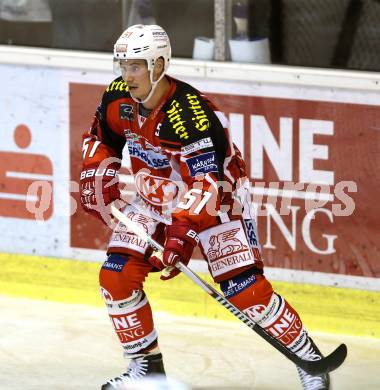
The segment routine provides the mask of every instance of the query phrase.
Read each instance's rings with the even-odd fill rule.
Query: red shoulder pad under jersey
[[[108,86],[103,95],[101,102],[96,111],[92,125],[89,131],[83,134],[83,166],[95,166],[105,159],[111,157],[121,159],[126,140],[123,132],[125,127],[125,121],[133,120],[133,116],[128,115],[128,108],[132,108],[132,101],[126,84],[120,76]]]

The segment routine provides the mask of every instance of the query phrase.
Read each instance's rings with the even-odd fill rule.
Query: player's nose
[[[130,74],[129,72],[125,74],[123,78],[124,78],[124,80],[128,85],[132,83],[133,81],[133,75],[132,77],[131,72]]]

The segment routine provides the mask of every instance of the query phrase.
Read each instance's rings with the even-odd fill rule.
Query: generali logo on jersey
[[[240,229],[235,227],[235,229],[231,229],[215,235],[211,235],[209,242],[211,246],[207,253],[208,257],[212,262],[220,258],[228,255],[232,253],[236,254],[236,253],[248,251],[248,247],[241,242],[236,236]]]
[[[217,276],[236,268],[238,268],[244,265],[253,264],[255,260],[250,249],[247,239],[240,221],[233,221],[225,225],[219,225],[215,228],[210,229],[200,234],[200,238],[209,262],[213,276]]]
[[[120,222],[112,235],[110,245],[116,246],[127,247],[135,250],[140,253],[144,253],[147,247],[147,243],[141,238],[135,234],[130,232],[127,226]],[[125,210],[126,216],[131,220],[138,224],[147,234],[151,235],[154,233],[155,229],[157,223],[153,219],[146,216],[135,211],[132,206],[127,206]]]
[[[133,221],[139,224],[141,228],[143,228],[147,234],[151,234],[151,232],[149,230],[149,224],[151,224],[155,222],[153,219],[146,216],[142,214],[132,211],[127,214],[127,216],[128,218]]]

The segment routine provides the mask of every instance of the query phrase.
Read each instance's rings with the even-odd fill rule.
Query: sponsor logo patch
[[[217,172],[218,170],[216,155],[213,151],[208,153],[205,153],[198,156],[193,157],[186,160],[186,163],[189,169],[191,176],[195,176],[199,174],[205,174],[209,172]]]
[[[181,107],[179,102],[175,100],[173,100],[170,104],[171,108],[168,110],[166,112],[168,119],[171,124],[173,129],[174,129],[176,134],[178,134],[180,138],[188,139],[189,137],[186,126],[185,127],[186,122],[183,118],[181,112],[184,110]]]
[[[128,218],[134,222],[139,224],[142,229],[144,229],[147,234],[151,234],[150,230],[149,229],[149,225],[155,222],[152,218],[150,218],[143,214],[137,213],[133,211],[130,211],[127,215]]]
[[[104,263],[102,267],[102,268],[110,271],[121,272],[123,269],[128,259],[127,257],[123,257],[118,255],[113,255],[112,253]]]
[[[219,258],[223,257],[232,253],[236,253],[247,250],[249,248],[241,242],[242,241],[235,237],[240,230],[239,226],[238,228],[227,230],[221,233],[215,235],[211,235],[210,240],[209,238],[210,247],[207,253],[209,260],[213,261]]]
[[[248,238],[250,247],[252,248],[252,251],[256,260],[262,260],[261,253],[261,247],[258,241],[258,235],[255,221],[251,219],[245,219],[244,222],[245,225]]]
[[[186,97],[188,101],[190,110],[191,110],[194,116],[192,118],[193,123],[194,121],[195,127],[196,129],[202,132],[207,130],[210,126],[210,122],[205,112],[202,108],[199,100],[197,95],[187,94]]]
[[[292,308],[286,305],[283,312],[277,317],[275,322],[268,328],[265,328],[284,345],[288,345],[295,341],[299,336],[302,329],[302,323],[300,319],[297,315]]]
[[[135,350],[138,350],[148,345],[149,341],[147,338],[144,338],[134,343],[124,344],[123,345],[124,350],[128,353],[129,352],[131,352]],[[122,335],[118,334],[119,338],[123,344],[124,336],[125,335]]]
[[[120,103],[119,110],[120,119],[125,120],[133,121],[133,106],[125,103]]]
[[[250,246],[253,247],[258,247],[258,243],[257,234],[254,222],[251,220],[246,220],[248,219],[244,220],[244,221],[246,228]]]
[[[253,315],[260,315],[260,319],[251,317],[251,319],[255,319],[260,326],[266,327],[272,323],[278,313],[279,313],[283,310],[284,302],[281,297],[274,293],[272,296],[270,301],[265,310],[258,309],[258,306],[264,306],[262,305],[257,305],[247,309],[246,315],[250,316],[250,312]]]
[[[241,221],[237,220],[220,225],[218,225],[199,234],[202,245],[207,257],[212,275],[215,277],[250,264],[254,264],[255,259],[252,255],[243,226]]]
[[[262,314],[266,309],[266,306],[262,304],[257,304],[259,305],[255,305],[248,308],[243,311],[251,320],[256,321]]]
[[[100,177],[105,176],[112,177],[116,177],[117,173],[118,172],[114,169],[110,168],[105,169],[107,168],[100,169],[100,168],[95,169],[94,168],[86,170],[85,170],[81,172],[80,179],[81,180],[92,177],[96,176]]]
[[[222,291],[226,298],[230,298],[234,296],[252,285],[256,282],[256,276],[254,275],[245,276],[241,275],[239,275],[231,279],[220,284],[221,288]]]
[[[128,138],[128,148],[130,157],[134,157],[146,163],[149,167],[157,169],[161,169],[169,167],[170,165],[169,161],[166,156],[151,149],[144,149],[140,143],[135,142]]]
[[[131,297],[121,303],[120,303],[117,305],[119,309],[120,308],[131,307],[135,305],[140,301],[143,294],[142,294],[141,290],[133,290],[132,295]]]
[[[128,87],[126,83],[122,80],[118,81],[114,81],[107,87],[106,92],[119,91],[123,92],[124,91],[128,91]]]
[[[208,137],[195,142],[190,144],[186,146],[182,147],[181,151],[183,156],[187,155],[196,151],[208,148],[213,147],[213,145],[212,141],[210,137]]]
[[[142,198],[146,200],[150,203],[156,205],[166,205],[172,203],[179,193],[180,189],[177,183],[169,179],[161,177],[151,175],[143,170],[135,174],[135,181],[137,189]]]
[[[106,303],[111,303],[113,302],[113,298],[111,294],[110,295],[109,291],[102,287],[100,287],[100,292],[102,297]]]
[[[159,146],[155,146],[150,143],[149,142],[145,140],[144,145],[145,143],[145,149],[148,150],[153,150],[154,152],[159,153],[161,154],[162,150],[163,149]]]
[[[116,44],[115,47],[115,51],[118,52],[123,52],[123,53],[127,52],[128,45],[126,44]]]
[[[160,30],[156,30],[152,32],[152,35],[155,36],[167,37],[167,36],[166,32]]]
[[[114,315],[110,316],[117,334],[119,338],[122,343],[127,343],[139,339],[145,335],[144,328],[143,330],[142,324],[136,313],[133,313],[128,315]]]
[[[112,237],[112,245],[115,246],[121,246],[134,249],[139,251],[142,253],[144,252],[147,246],[146,242],[142,239],[133,234],[129,233],[115,232]]]
[[[168,37],[166,33],[167,32],[161,31],[157,31],[157,30],[152,32],[153,38],[156,41],[167,41]]]
[[[140,138],[139,135],[133,132],[129,129],[124,129],[124,134],[127,140],[137,141]]]

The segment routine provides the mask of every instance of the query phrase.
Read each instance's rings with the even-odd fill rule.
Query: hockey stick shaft
[[[316,375],[326,373],[334,370],[342,364],[347,354],[347,348],[343,343],[334,351],[329,355],[319,360],[310,361],[302,359],[276,339],[268,332],[252,320],[243,312],[235,306],[224,297],[214,288],[206,282],[190,269],[179,261],[175,266],[183,273],[235,316],[290,360],[305,371],[312,375]],[[144,240],[154,249],[162,254],[164,249],[162,245],[157,242],[143,229],[125,215],[112,204],[111,209],[112,215],[125,225],[134,233]]]

